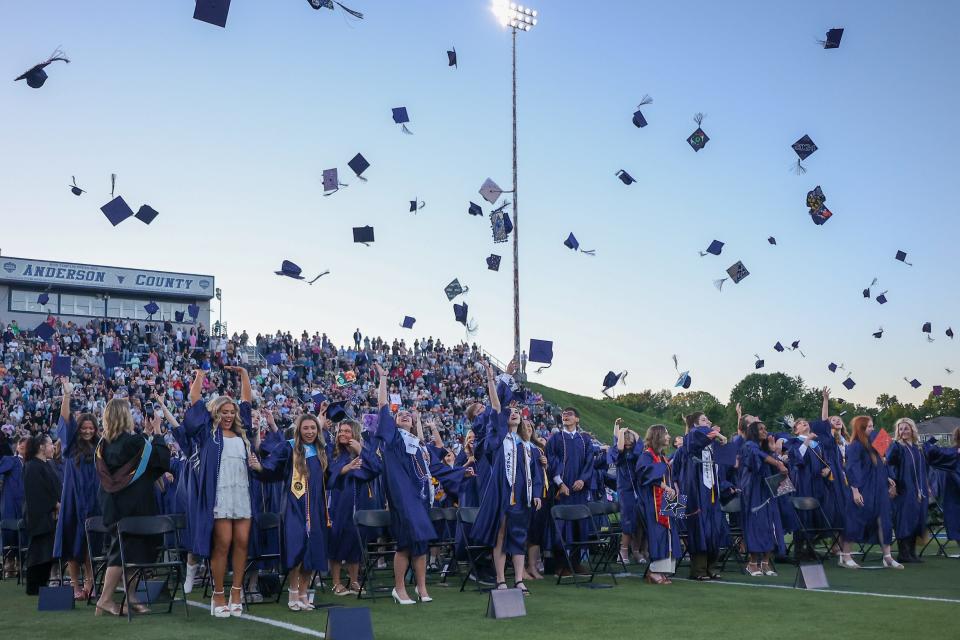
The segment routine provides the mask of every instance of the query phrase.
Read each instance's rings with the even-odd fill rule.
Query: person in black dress
[[[25,561],[26,571],[26,595],[38,595],[40,587],[46,585],[49,579],[53,556],[54,539],[61,489],[60,483],[54,468],[47,462],[53,448],[50,437],[44,433],[32,437],[28,440],[25,452],[24,474],[25,498],[25,530],[29,540]]]
[[[144,431],[142,435],[134,432],[134,422],[127,399],[113,398],[106,406],[103,418],[103,437],[97,447],[95,461],[100,483],[99,499],[104,525],[109,528],[114,526],[123,518],[135,516],[158,516],[158,507],[154,495],[154,482],[170,469],[170,451],[160,435],[160,412],[144,420]],[[117,536],[113,534],[107,560],[108,565],[101,594],[96,606],[95,615],[121,615],[120,607],[112,600],[115,589],[122,578],[121,560]],[[125,558],[128,563],[148,563],[156,560],[157,551],[162,541],[159,536],[125,537]],[[136,612],[144,612],[147,608],[135,601],[132,588],[128,593],[128,600]]]

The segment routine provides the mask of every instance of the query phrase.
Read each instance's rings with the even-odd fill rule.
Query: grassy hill
[[[559,407],[574,406],[580,413],[582,426],[604,440],[606,435],[612,435],[614,421],[618,418],[623,418],[625,425],[643,435],[647,427],[656,424],[665,424],[670,430],[672,435],[682,435],[682,430],[679,424],[665,421],[660,418],[637,412],[617,405],[610,401],[604,401],[570,393],[527,381],[524,385],[543,395],[545,400]]]

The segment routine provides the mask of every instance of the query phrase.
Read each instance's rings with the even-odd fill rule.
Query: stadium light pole
[[[520,364],[520,314],[519,291],[519,259],[518,238],[519,234],[518,211],[517,110],[517,33],[529,31],[536,25],[538,12],[530,7],[503,0],[494,0],[491,9],[502,25],[511,29],[512,34],[512,151],[513,195],[513,275],[514,301],[514,358],[518,368]]]

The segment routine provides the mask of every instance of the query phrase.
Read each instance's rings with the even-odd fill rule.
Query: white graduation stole
[[[712,453],[709,446],[703,449],[702,454],[702,483],[706,488],[711,489],[714,487],[715,481]]]
[[[511,495],[510,502],[511,505],[515,504],[514,487],[516,481],[517,467],[518,462],[517,457],[517,444],[521,445],[524,452],[524,457],[523,464],[526,464],[526,494],[528,507],[532,502],[532,475],[530,472],[530,443],[524,442],[514,433],[508,433],[503,442],[503,447],[505,466],[505,474]]]

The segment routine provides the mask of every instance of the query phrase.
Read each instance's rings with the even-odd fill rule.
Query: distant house
[[[925,440],[932,436],[940,440],[946,440],[951,437],[956,428],[960,427],[960,418],[948,416],[942,416],[919,423],[917,426],[922,439]]]

